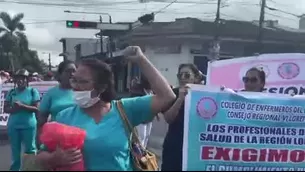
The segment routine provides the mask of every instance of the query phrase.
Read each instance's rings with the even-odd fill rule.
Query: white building
[[[63,52],[59,55],[64,57],[64,59],[69,60],[75,61],[79,58],[83,56],[88,56],[94,54],[100,53],[101,52],[101,48],[100,39],[96,38],[63,38],[59,41],[63,44],[62,45]],[[104,44],[103,49],[105,51],[107,47],[106,44]]]

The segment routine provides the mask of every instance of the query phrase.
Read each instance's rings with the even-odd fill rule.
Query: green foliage
[[[22,21],[24,17],[23,13],[16,14],[15,16],[11,16],[5,12],[0,12],[0,18],[3,22],[4,26],[0,26],[0,70],[14,71],[20,68],[25,68],[31,72],[37,72],[41,73],[45,71],[47,65],[43,61],[39,59],[36,51],[29,49],[29,43],[27,38],[24,32],[26,28]]]

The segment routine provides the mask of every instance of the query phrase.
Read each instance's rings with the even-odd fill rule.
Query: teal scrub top
[[[6,96],[5,101],[10,102],[8,103],[12,106],[14,102],[20,101],[23,104],[31,106],[35,102],[36,102],[40,100],[40,95],[37,89],[30,87],[26,87],[25,89],[21,91],[17,89],[14,89],[10,90]],[[29,128],[33,128],[36,127],[37,123],[36,117],[34,112],[31,112],[27,110],[21,110],[11,114],[10,115],[8,122],[8,127],[13,127],[19,129]]]
[[[61,111],[67,108],[71,107],[75,105],[73,97],[73,91],[70,89],[63,89],[59,87],[59,85],[52,88],[51,88],[44,94],[40,103],[39,109],[42,114],[46,114],[47,115],[51,114],[51,120],[54,121],[57,114]]]
[[[118,171],[128,171],[133,170],[131,162],[127,136],[125,132],[124,124],[117,109],[114,101],[111,102],[112,108],[107,114],[105,114],[100,123],[96,123],[93,118],[89,117],[84,111],[77,106],[66,109],[60,112],[56,118],[56,121],[68,125],[77,127],[86,130],[86,137],[83,149],[83,153],[86,171],[99,171],[103,170]],[[151,109],[152,100],[152,96],[148,95],[149,96],[121,99],[122,103],[127,116],[132,125],[136,126],[147,121],[152,121],[154,116]]]

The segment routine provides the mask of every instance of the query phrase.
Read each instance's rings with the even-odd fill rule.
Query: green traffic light
[[[74,26],[73,25],[73,22],[67,22],[67,26],[70,27]]]

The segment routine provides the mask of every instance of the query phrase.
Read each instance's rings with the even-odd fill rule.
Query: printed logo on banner
[[[216,115],[218,108],[216,101],[210,97],[205,97],[201,98],[197,104],[197,111],[198,115],[205,119],[211,119],[216,116]]]
[[[281,78],[286,79],[292,79],[298,76],[300,72],[300,68],[296,63],[290,62],[285,62],[287,63],[282,63],[278,68],[278,73]]]

